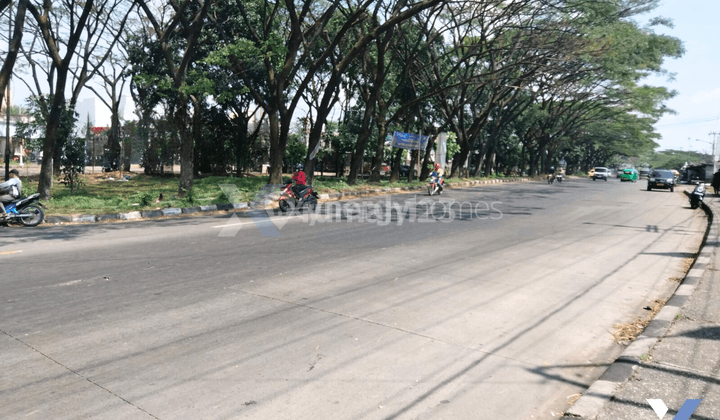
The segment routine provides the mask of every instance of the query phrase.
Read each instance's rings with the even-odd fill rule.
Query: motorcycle
[[[441,185],[443,181],[442,180],[438,181],[438,177],[430,177],[429,183],[428,186],[428,192],[430,196],[434,195],[435,193],[442,194],[442,189]]]
[[[563,181],[563,175],[562,173],[558,173],[556,179],[557,177],[557,182],[560,183]]]
[[[299,208],[306,204],[313,211],[316,209],[319,197],[312,186],[304,186],[297,195],[293,189],[291,180],[285,180],[285,186],[278,200],[279,202],[279,207],[282,212],[286,212],[291,208]]]
[[[702,203],[706,192],[706,188],[703,183],[699,183],[692,192],[689,197],[690,205],[691,209],[697,209]]]
[[[5,214],[0,217],[0,223],[5,223],[20,224],[29,227],[33,227],[38,225],[44,220],[44,214],[42,209],[43,205],[38,201],[40,194],[36,193],[28,197],[15,200],[9,203],[5,204]]]
[[[548,174],[547,176],[547,180],[548,184],[553,184],[556,180],[556,175],[554,174]]]

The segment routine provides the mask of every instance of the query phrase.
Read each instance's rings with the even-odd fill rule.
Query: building
[[[78,119],[76,123],[75,130],[76,135],[80,137],[85,137],[88,124],[92,127],[111,127],[112,114],[109,107],[98,97],[93,96],[78,101],[75,110],[78,115]],[[120,102],[119,113],[121,125],[126,121],[138,120],[137,116],[134,114],[135,108],[134,102],[129,95],[123,95]]]

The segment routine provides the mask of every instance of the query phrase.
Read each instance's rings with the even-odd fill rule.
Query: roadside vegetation
[[[62,184],[58,183],[52,189],[53,197],[44,203],[50,215],[71,214],[99,214],[149,210],[173,207],[192,207],[206,205],[229,203],[228,198],[222,193],[219,184],[235,184],[240,192],[240,202],[248,202],[253,200],[259,190],[268,183],[268,176],[251,176],[240,178],[229,176],[209,176],[196,179],[191,193],[179,198],[177,194],[179,180],[178,176],[150,176],[142,174],[132,174],[110,173],[79,175],[81,183],[73,192]],[[346,178],[326,177],[315,177],[313,183],[318,193],[323,194],[342,192],[423,186],[426,182],[416,181],[412,182],[402,181],[391,182],[388,180],[372,183],[362,180],[354,185],[349,185]],[[37,191],[37,176],[33,177],[23,177],[23,192],[26,196]],[[446,181],[450,184],[469,181],[469,178],[457,178]],[[124,175],[129,175],[131,179],[125,180]],[[494,179],[503,177],[490,177]]]

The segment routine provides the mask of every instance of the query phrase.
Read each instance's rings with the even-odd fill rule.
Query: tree
[[[69,8],[72,17],[69,21],[67,30],[69,37],[65,44],[51,23],[50,14],[53,7],[51,0],[44,0],[41,11],[34,7],[28,7],[41,33],[52,63],[54,82],[54,92],[49,106],[42,106],[48,111],[45,140],[43,147],[43,158],[38,185],[38,191],[43,199],[50,199],[50,189],[52,185],[53,158],[59,149],[58,145],[65,141],[64,134],[61,130],[61,123],[62,115],[66,111],[65,90],[67,85],[69,68],[79,42],[95,5],[94,0],[87,0],[82,7],[68,1],[62,2]],[[65,45],[65,53],[61,52],[61,45]],[[53,79],[49,78],[48,82],[52,85]],[[40,101],[44,102],[44,97],[40,95]],[[76,14],[76,8],[80,9]]]
[[[175,96],[173,115],[176,128],[180,137],[181,151],[180,149],[181,169],[178,195],[183,196],[192,189],[194,171],[193,167],[194,153],[194,140],[200,133],[200,126],[196,124],[200,117],[200,98],[192,94],[186,83],[187,76],[191,65],[194,60],[199,38],[206,21],[208,11],[214,2],[210,0],[187,0],[180,2],[174,1],[170,3],[172,10],[152,11],[148,0],[136,0],[152,28],[146,32],[157,40],[155,47],[159,49],[165,60],[165,71],[170,80]],[[190,129],[189,124],[188,101],[192,102],[196,122]],[[183,40],[182,53],[178,55],[174,37],[179,35]],[[166,11],[171,13],[167,23],[163,20]]]
[[[23,35],[23,29],[28,2],[27,0],[20,0],[18,6],[15,17],[14,25],[14,29],[11,37],[8,41],[9,47],[2,66],[0,69],[0,104],[6,99],[6,105],[10,110],[9,98],[4,98],[5,93],[11,77],[15,63],[17,59]],[[9,179],[9,166],[10,158],[9,154],[5,153],[5,176],[5,180]],[[10,14],[10,0],[3,0],[0,4],[0,12],[7,9]],[[9,151],[9,134],[6,138],[7,144],[5,152]]]

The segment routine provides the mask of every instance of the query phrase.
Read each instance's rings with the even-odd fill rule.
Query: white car
[[[606,182],[610,174],[610,170],[608,168],[604,167],[595,167],[594,169],[594,173],[592,178],[594,181],[598,179],[604,179]]]

